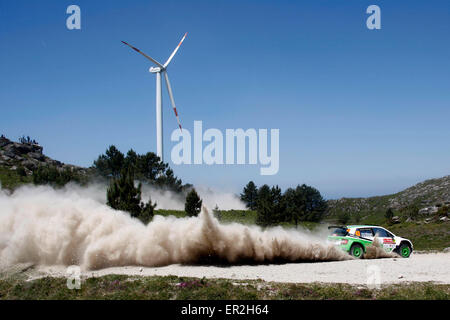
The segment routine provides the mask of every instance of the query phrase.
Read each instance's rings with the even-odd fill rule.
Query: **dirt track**
[[[158,275],[162,276],[171,275],[194,277],[241,279],[261,279],[267,281],[299,283],[320,282],[334,283],[367,284],[368,276],[373,275],[379,270],[381,283],[424,282],[433,282],[450,284],[450,253],[429,253],[425,254],[413,254],[409,259],[397,258],[390,258],[367,260],[354,260],[330,262],[306,263],[292,263],[276,265],[262,265],[220,266],[202,266],[172,265],[156,268],[150,268],[135,266],[110,268],[93,271],[82,272],[83,277],[101,276],[109,274],[121,274],[147,276]],[[66,268],[62,266],[39,266],[34,269],[32,277],[45,275],[64,276]]]

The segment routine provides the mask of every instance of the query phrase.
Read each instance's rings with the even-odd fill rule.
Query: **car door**
[[[391,252],[396,246],[395,241],[392,235],[384,229],[382,228],[373,228],[373,232],[376,238],[378,238],[385,251]]]

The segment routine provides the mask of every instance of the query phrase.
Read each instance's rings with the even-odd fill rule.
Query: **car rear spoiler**
[[[328,226],[328,229],[336,228],[340,228],[347,229],[347,227],[346,226],[342,226],[330,225],[332,226]]]

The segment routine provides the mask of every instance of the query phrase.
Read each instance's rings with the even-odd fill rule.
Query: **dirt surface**
[[[432,282],[450,284],[450,253],[428,253],[424,254],[412,254],[410,258],[391,258],[327,262],[307,263],[295,263],[263,265],[215,266],[182,265],[176,264],[163,267],[153,268],[134,266],[117,267],[87,271],[82,271],[82,277],[93,277],[111,274],[121,274],[137,276],[151,276],[155,275],[162,276],[171,275],[202,278],[257,279],[268,281],[294,283],[309,283],[314,282],[360,284],[367,284],[368,277],[377,277],[378,271],[381,284],[411,282]],[[67,275],[65,266],[38,266],[32,267],[28,266],[26,271],[30,279],[45,276],[52,276],[59,277]]]

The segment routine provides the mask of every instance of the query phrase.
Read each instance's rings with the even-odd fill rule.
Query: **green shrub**
[[[338,216],[338,222],[341,224],[346,225],[349,221],[351,217],[350,213],[347,211],[342,211]]]
[[[75,182],[81,184],[87,183],[87,178],[80,174],[75,171],[68,168],[61,169],[54,166],[41,166],[33,171],[32,178],[34,185],[44,185],[48,184],[54,187],[62,187],[70,182]]]
[[[134,182],[134,176],[131,171],[123,170],[119,177],[112,180],[107,190],[107,204],[114,209],[128,212],[131,216],[139,219],[144,223],[148,223],[153,218],[156,205],[156,203],[152,203],[151,199],[146,203],[141,202],[141,183],[139,183],[138,187],[135,187]]]
[[[200,213],[202,202],[202,201],[194,188],[188,193],[188,194],[186,198],[185,207],[185,211],[188,217],[189,216],[196,216]]]

